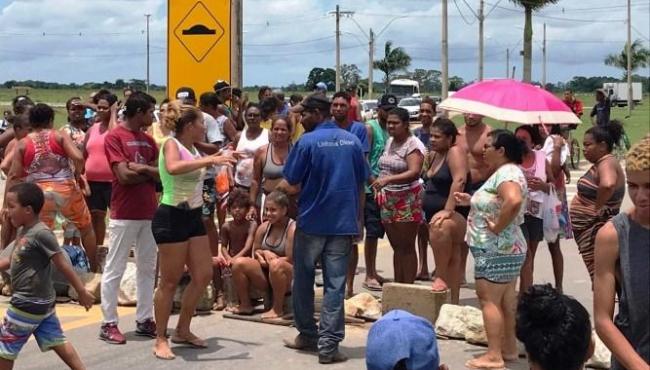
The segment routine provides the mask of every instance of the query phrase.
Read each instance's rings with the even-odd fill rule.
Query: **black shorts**
[[[102,182],[88,181],[91,193],[90,197],[86,197],[86,202],[90,211],[98,210],[106,212],[109,207],[111,198],[112,186],[112,182]]]
[[[539,242],[543,240],[543,220],[539,218],[529,215],[525,215],[524,222],[520,227],[526,239],[531,242]]]
[[[467,190],[467,194],[472,195],[486,182],[484,181],[478,181],[480,182],[472,183],[470,184],[468,189]],[[456,211],[460,214],[466,219],[467,219],[469,214],[470,208],[469,206],[460,206],[456,208]]]
[[[366,198],[364,210],[364,224],[366,231],[366,238],[374,238],[379,239],[384,237],[385,231],[381,219],[380,207],[377,204],[372,193],[366,194]]]
[[[153,218],[151,227],[154,238],[157,244],[176,243],[187,241],[191,238],[206,235],[206,231],[202,219],[202,208],[198,207],[193,209],[183,209],[163,204],[161,204],[158,208]]]

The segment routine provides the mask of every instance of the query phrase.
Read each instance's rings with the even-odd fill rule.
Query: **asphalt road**
[[[77,349],[89,369],[150,369],[154,368],[175,369],[268,369],[291,370],[318,368],[317,359],[313,354],[300,353],[284,348],[281,339],[297,334],[293,328],[223,318],[221,313],[197,317],[193,320],[193,331],[208,340],[209,348],[200,350],[187,348],[176,348],[177,358],[172,361],[157,360],[152,355],[152,341],[134,336],[134,308],[126,307],[120,308],[121,322],[120,327],[127,334],[128,344],[119,346],[106,344],[97,339],[101,315],[100,308],[96,306],[88,313],[75,304],[61,304],[57,309],[67,336]],[[578,253],[576,244],[572,240],[563,242],[562,247],[565,261],[564,278],[565,293],[574,296],[592,313],[591,286],[587,272]],[[341,350],[351,358],[348,362],[326,367],[333,369],[365,369],[365,344],[370,323],[362,326],[346,326],[346,340],[342,344]],[[16,363],[15,369],[28,369],[65,368],[53,352],[41,353],[32,338],[24,348]],[[458,341],[439,340],[439,346],[442,359],[452,369],[464,369],[465,361],[485,349]],[[535,267],[535,283],[554,282],[550,257],[543,242],[538,252]],[[386,239],[380,242],[377,262],[381,273],[389,278],[392,274],[392,252]],[[468,286],[461,291],[461,304],[479,306],[473,288],[472,260],[470,256],[467,272]],[[362,292],[361,284],[364,275],[363,258],[360,258],[360,265],[355,283],[356,291]],[[518,370],[529,369],[524,359],[507,365],[509,369]],[[583,165],[583,170],[574,172],[572,177],[574,184],[587,167]],[[0,311],[4,312],[8,299],[3,297],[0,301]],[[575,184],[568,188],[570,199],[575,191]],[[434,267],[431,252],[429,253],[430,267]],[[176,316],[172,316],[170,328],[175,324]],[[630,203],[627,197],[623,208],[629,207]]]

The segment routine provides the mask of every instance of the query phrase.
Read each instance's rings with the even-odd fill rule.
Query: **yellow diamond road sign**
[[[210,51],[219,41],[224,36],[224,29],[203,2],[199,0],[190,10],[175,28],[174,35],[197,62],[201,62]]]
[[[168,0],[168,28],[167,33],[168,51],[167,80],[168,96],[173,97],[176,90],[180,87],[191,87],[195,92],[197,97],[204,92],[213,91],[213,85],[219,80],[230,81],[231,53],[231,7],[230,0]]]

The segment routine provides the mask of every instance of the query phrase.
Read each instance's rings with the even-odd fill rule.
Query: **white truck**
[[[420,90],[419,89],[419,84],[417,81],[408,79],[395,79],[390,82],[388,92],[394,95],[399,99],[410,97],[419,97]]]
[[[620,107],[626,106],[628,98],[628,87],[627,83],[623,82],[609,82],[603,84],[603,89],[607,93],[610,100],[612,106],[616,105]],[[642,99],[642,83],[636,82],[632,84],[632,96],[634,103],[639,103]]]

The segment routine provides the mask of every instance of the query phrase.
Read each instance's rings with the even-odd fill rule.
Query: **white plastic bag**
[[[542,215],[543,217],[543,229],[544,237],[547,242],[553,242],[557,241],[560,231],[560,225],[559,218],[562,211],[562,204],[557,196],[554,186],[552,184],[549,193],[547,194],[544,202]]]

